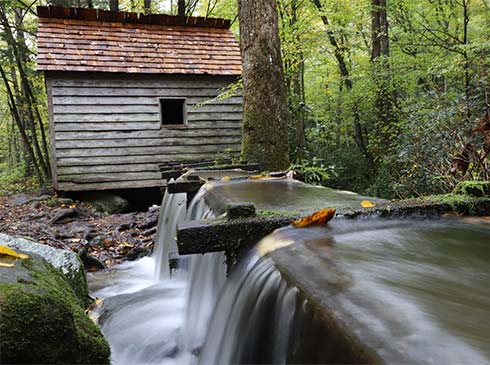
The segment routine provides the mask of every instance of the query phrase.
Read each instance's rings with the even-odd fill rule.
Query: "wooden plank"
[[[225,120],[237,120],[241,121],[243,118],[243,114],[241,113],[218,113],[220,112],[212,113],[202,113],[196,112],[194,113],[188,112],[188,122],[196,121]]]
[[[154,163],[150,164],[140,163],[138,164],[110,165],[79,166],[60,166],[58,169],[60,175],[75,174],[94,173],[129,172],[144,172],[146,171],[159,172],[158,164]]]
[[[77,149],[61,150],[57,151],[57,158],[70,157],[86,157],[109,156],[121,156],[142,155],[161,154],[174,153],[184,155],[191,153],[220,152],[229,149],[232,151],[236,152],[240,151],[240,146],[237,144],[224,144],[220,145],[211,145],[189,146],[166,146],[144,147],[109,148]]]
[[[150,180],[144,180],[109,182],[87,183],[75,183],[63,182],[59,184],[59,191],[76,191],[99,190],[120,189],[141,188],[156,187],[160,187],[165,186],[165,180],[161,179],[154,179]]]
[[[195,81],[191,80],[161,79],[151,80],[147,79],[145,80],[130,78],[132,79],[112,79],[114,80],[96,79],[57,79],[53,80],[53,85],[55,88],[62,87],[69,87],[92,88],[96,87],[113,88],[132,88],[136,87],[153,88],[161,89],[159,88],[180,89],[217,89],[226,87],[231,84],[229,81],[216,79],[217,80],[202,80],[196,79]]]
[[[48,116],[49,128],[50,150],[50,160],[51,174],[53,186],[54,189],[58,189],[57,171],[56,156],[55,130],[54,125],[55,126],[53,112],[52,91],[53,89],[52,84],[53,80],[48,77],[45,77],[45,81],[47,93],[48,103]]]
[[[55,123],[55,131],[110,131],[153,130],[157,131],[160,130],[195,130],[215,128],[219,129],[224,128],[228,129],[233,128],[241,129],[241,120],[221,120],[217,121],[191,121],[186,127],[180,128],[171,128],[161,127],[159,122],[134,122],[108,123],[110,122],[103,123],[89,122],[79,123]]]
[[[53,97],[53,103],[56,105],[127,105],[131,104],[136,105],[152,105],[158,102],[159,97],[148,97],[142,96],[138,97],[132,96],[124,96],[118,97],[107,95],[106,95],[95,98],[88,98],[85,96],[57,96]],[[225,105],[229,104],[242,105],[243,99],[240,95],[226,99],[218,100],[208,97],[186,97],[186,104],[191,105],[212,101],[211,105]]]
[[[53,111],[56,115],[65,114],[125,114],[132,113],[136,114],[147,113],[152,113],[157,114],[160,112],[159,101],[158,99],[153,98],[153,104],[149,105],[138,105],[132,104],[129,99],[128,102],[131,104],[125,105],[63,105],[54,105]]]
[[[233,137],[229,137],[215,136],[217,137],[195,138],[190,138],[184,137],[144,139],[134,139],[98,140],[81,140],[59,141],[56,142],[56,148],[60,151],[68,149],[74,149],[81,148],[85,149],[90,148],[101,148],[124,147],[135,147],[178,146],[206,145],[237,144],[241,144],[241,136]]]
[[[106,173],[86,174],[58,175],[58,182],[71,182],[75,183],[92,182],[110,182],[115,181],[138,180],[142,180],[157,179],[161,178],[161,172],[123,172],[121,173]]]
[[[61,87],[53,88],[53,96],[89,96],[93,97],[106,96],[142,96],[165,97],[215,97],[221,93],[221,91],[216,89],[204,89],[200,88],[192,89],[177,89],[155,88],[154,89],[148,88],[137,88],[133,86],[133,88],[87,88],[65,87]]]
[[[56,141],[71,140],[111,140],[118,139],[153,138],[157,137],[164,138],[174,138],[178,137],[193,138],[202,138],[222,136],[241,136],[241,128],[211,129],[192,129],[188,128],[178,129],[168,129],[162,128],[157,131],[153,130],[129,131],[98,131],[94,132],[88,131],[72,132],[58,131],[55,137]]]
[[[243,109],[241,104],[237,104],[235,105],[231,104],[225,105],[218,105],[211,104],[207,105],[189,105],[187,109],[188,114],[199,113],[239,113],[241,114]]]
[[[188,153],[184,154],[178,153],[168,153],[164,155],[160,154],[152,155],[118,156],[113,156],[91,157],[92,156],[83,157],[57,158],[57,164],[59,167],[64,166],[85,166],[108,165],[124,165],[150,163],[161,164],[167,161],[181,161],[184,163],[187,161],[194,161],[201,158],[206,159],[214,159],[218,153],[215,152],[201,152],[197,153]]]
[[[64,123],[74,123],[87,122],[94,123],[117,122],[153,122],[160,123],[159,113],[135,113],[133,114],[123,114],[119,115],[111,114],[54,114],[55,123],[63,122]]]
[[[126,105],[63,105],[54,105],[54,111],[55,115],[64,114],[131,114],[152,113],[156,114],[160,112],[159,98],[150,98],[153,100],[153,104],[149,105],[132,104]],[[199,113],[242,113],[242,108],[241,104],[231,104],[219,105],[209,104],[207,105],[188,105],[187,112],[188,114]],[[128,100],[129,104],[132,101]]]

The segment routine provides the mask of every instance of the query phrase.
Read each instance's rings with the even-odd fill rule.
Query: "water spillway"
[[[334,220],[326,227],[299,229],[285,226],[266,237],[244,256],[225,281],[225,258],[222,253],[195,255],[170,277],[168,267],[168,253],[175,251],[175,225],[178,220],[211,218],[222,213],[219,202],[252,201],[261,209],[303,209],[298,202],[306,202],[315,208],[327,206],[329,202],[321,199],[328,195],[332,205],[358,204],[362,197],[344,192],[314,190],[314,195],[308,196],[307,187],[296,183],[241,182],[204,188],[187,209],[182,197],[173,200],[174,207],[162,206],[162,225],[159,230],[159,241],[153,258],[147,258],[93,278],[97,296],[105,298],[105,307],[101,315],[102,330],[112,345],[114,364],[149,364],[326,363],[484,364],[490,356],[487,348],[490,341],[490,301],[487,286],[490,278],[489,259],[490,229],[484,225],[471,225],[453,220]],[[304,195],[296,200],[294,190]],[[213,192],[206,201],[206,189]],[[258,191],[255,202],[253,190]]]

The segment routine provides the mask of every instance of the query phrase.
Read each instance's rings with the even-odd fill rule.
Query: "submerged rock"
[[[74,290],[60,270],[56,269],[40,256],[30,251],[30,258],[17,260],[14,267],[0,267],[0,362],[11,364],[43,363],[56,364],[109,364],[110,348],[97,327],[84,312],[82,305]],[[51,256],[51,261],[57,260]]]

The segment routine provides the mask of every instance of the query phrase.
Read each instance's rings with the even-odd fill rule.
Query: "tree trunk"
[[[144,0],[144,10],[146,14],[150,14],[151,12],[151,6],[152,0]]]
[[[20,115],[16,106],[15,100],[7,78],[5,72],[0,64],[0,75],[4,83],[7,93],[9,107],[12,115],[16,123],[20,133],[23,143],[29,154],[31,158],[35,173],[41,185],[44,186],[45,182],[42,174],[38,164],[36,160],[34,152],[32,148],[28,137],[25,131]]]
[[[110,0],[109,2],[110,10],[113,11],[119,11],[119,0]]]
[[[289,164],[289,152],[287,122],[287,98],[283,75],[279,35],[277,20],[276,0],[259,0],[255,1],[243,0],[238,0],[240,28],[240,43],[242,55],[244,92],[243,97],[243,128],[242,157],[246,162],[258,162],[263,170],[278,170],[287,168]]]
[[[185,16],[185,12],[186,8],[185,0],[178,0],[178,15],[181,16]]]
[[[377,93],[375,101],[376,123],[375,122],[377,151],[379,151],[379,158],[383,158],[392,144],[397,134],[394,112],[394,106],[395,94],[391,78],[389,56],[390,56],[386,0],[372,0],[371,19],[372,17],[372,41],[371,60],[373,68],[373,74],[374,82],[377,88]]]

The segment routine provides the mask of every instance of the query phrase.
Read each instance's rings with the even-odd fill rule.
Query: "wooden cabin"
[[[241,94],[227,99],[216,98],[226,87],[236,82],[241,73],[241,62],[239,45],[229,28],[230,20],[119,12],[83,8],[39,7],[38,47],[37,70],[44,72],[48,98],[53,178],[55,190],[72,191],[155,187],[164,185],[158,165],[170,161],[184,162],[215,158],[220,152],[239,152],[241,140],[242,106]]]

